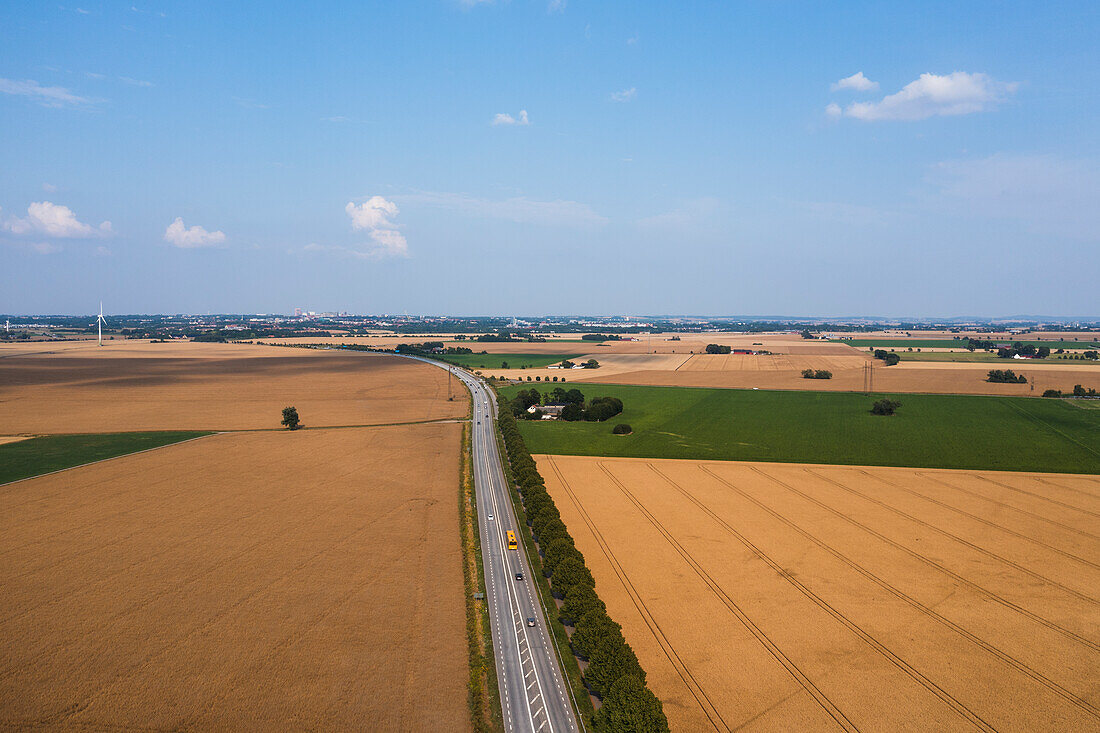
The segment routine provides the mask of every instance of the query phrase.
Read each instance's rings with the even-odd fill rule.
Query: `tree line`
[[[553,597],[563,601],[558,620],[567,627],[571,647],[576,657],[589,663],[582,676],[585,686],[603,703],[593,718],[593,729],[599,733],[664,733],[670,730],[660,700],[645,686],[646,674],[633,650],[623,636],[621,626],[608,616],[606,606],[595,591],[595,581],[566,527],[523,440],[509,405],[501,404],[499,412],[499,424],[513,476],[522,499],[527,524],[538,547],[536,558],[549,580]]]
[[[623,403],[616,397],[595,397],[586,402],[583,392],[575,388],[567,390],[558,386],[544,396],[536,389],[520,390],[514,398],[506,403],[512,416],[524,419],[541,419],[543,413],[537,410],[533,413],[528,412],[530,407],[545,404],[560,404],[564,405],[559,418],[565,421],[579,421],[600,422],[623,412]]]

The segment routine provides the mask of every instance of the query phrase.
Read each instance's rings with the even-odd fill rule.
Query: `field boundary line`
[[[932,524],[909,514],[886,503],[862,493],[836,480],[824,475],[818,470],[803,468],[805,472],[854,495],[883,508],[907,520],[920,525],[955,541],[973,550],[990,558],[1003,563],[1027,575],[1071,594],[1082,600],[1095,604],[1100,605],[1100,600],[1094,598],[1038,573],[996,553],[973,543]]]
[[[1007,652],[989,643],[930,608],[837,550],[784,516],[737,487],[730,481],[719,476],[700,463],[699,468],[719,482],[776,518],[822,549],[874,583],[909,605],[947,627],[1019,671],[1037,681],[1074,704],[1085,709],[1096,717],[1100,717],[1099,709]],[[705,507],[700,500],[696,500],[700,507]],[[682,493],[690,494],[681,488]]]
[[[1035,544],[1075,561],[1100,569],[1100,565],[1089,560],[1024,534],[985,519],[977,515],[925,495],[889,480],[871,473],[860,468],[859,472],[874,480],[879,481],[924,500],[1021,539]],[[916,475],[951,489],[970,493],[947,482],[917,470]],[[1069,531],[1080,531],[1049,520],[1056,526]],[[1031,514],[1020,509],[1025,514]],[[1082,533],[1090,537],[1087,533]]]
[[[979,715],[907,662],[868,632],[801,582],[749,539],[700,504],[693,501],[696,505],[730,533],[759,560],[763,562],[775,573],[876,652],[977,728],[993,733],[994,729]],[[600,467],[666,537],[672,538],[683,552],[691,555],[638,498],[601,463]],[[666,476],[651,463],[646,466],[686,497],[690,498],[676,482]]]
[[[844,730],[858,731],[858,729],[847,717],[816,685],[778,646],[724,591],[721,587],[678,542],[625,488],[622,484],[606,467],[601,461],[596,464],[643,514],[712,592],[757,640],[814,699],[825,712]]]
[[[1064,635],[1096,651],[1100,651],[1100,645],[1076,633],[1042,617],[985,588],[923,555],[893,540],[837,510],[795,488],[786,482],[768,474],[753,466],[747,466],[750,470],[783,487],[868,533],[895,548],[934,568],[996,602],[1005,606],[1056,632]]]
[[[937,478],[925,471],[917,470],[915,474],[944,485],[954,490],[1028,516],[1040,521],[1050,524],[1064,530],[1095,540],[1100,540],[1100,536],[1088,532],[1062,523],[1027,510],[1019,508],[998,500],[973,491],[956,486],[945,481],[941,478]],[[970,477],[986,480],[999,485],[999,483],[979,474],[966,472]]]
[[[0,484],[0,489],[22,482],[93,465],[120,458],[131,456],[180,445],[190,442],[223,434],[228,431],[210,431],[205,434],[162,445],[109,457],[43,473],[18,479]],[[76,434],[49,434],[52,435],[79,435],[84,433]]]
[[[715,706],[668,639],[660,625],[653,616],[607,542],[584,507],[552,457],[546,457],[559,481],[608,560],[639,614],[668,660],[700,707],[710,723],[717,730],[722,730],[714,720],[715,716],[725,730],[732,731]]]

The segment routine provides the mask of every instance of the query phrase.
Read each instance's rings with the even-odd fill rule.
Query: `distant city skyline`
[[[783,313],[787,317],[994,318],[1034,312],[1050,318],[1095,318],[1100,257],[1100,93],[1099,11],[1086,2],[870,3],[827,5],[683,3],[674,7],[614,2],[439,0],[396,4],[329,3],[255,10],[216,3],[63,6],[9,5],[0,14],[0,312],[25,314],[111,313],[292,313],[295,307],[318,311],[510,315],[514,313],[660,314]]]

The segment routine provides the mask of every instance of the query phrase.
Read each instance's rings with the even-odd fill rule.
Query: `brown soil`
[[[536,458],[548,487],[597,580],[597,589],[639,656],[675,730],[959,730],[1078,731],[1100,730],[1100,477],[892,468],[542,456]]]
[[[468,727],[463,591],[456,494],[461,427],[455,423],[397,427],[224,434],[0,487],[0,728],[127,730],[462,730]],[[360,381],[352,368],[321,378]],[[313,376],[290,369],[283,378],[312,383]]]
[[[305,426],[367,425],[460,417],[467,412],[466,392],[441,369],[389,355],[254,346],[192,343],[154,344],[124,342],[98,348],[93,345],[52,344],[49,353],[24,353],[0,348],[0,404],[3,408],[7,431],[14,433],[65,433],[179,429],[235,430],[279,427],[282,407],[295,405]],[[449,390],[457,399],[448,402]]]

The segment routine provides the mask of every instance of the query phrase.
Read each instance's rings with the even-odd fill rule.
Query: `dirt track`
[[[597,579],[597,589],[638,653],[675,730],[964,730],[1079,731],[1100,729],[1100,477],[1038,474],[539,456],[540,472]]]
[[[0,487],[0,728],[200,730],[462,730],[467,727],[464,610],[456,498],[460,428],[459,424],[219,435]]]
[[[41,345],[13,345],[0,348],[0,407],[4,412],[6,433],[65,433],[181,429],[235,430],[279,427],[282,406],[294,405],[306,426],[365,425],[449,418],[466,414],[465,392],[440,369],[390,355],[239,345],[189,343],[155,344],[123,342],[98,348],[79,342],[52,346],[52,352],[33,351]],[[457,398],[452,402],[447,400],[449,388]]]

